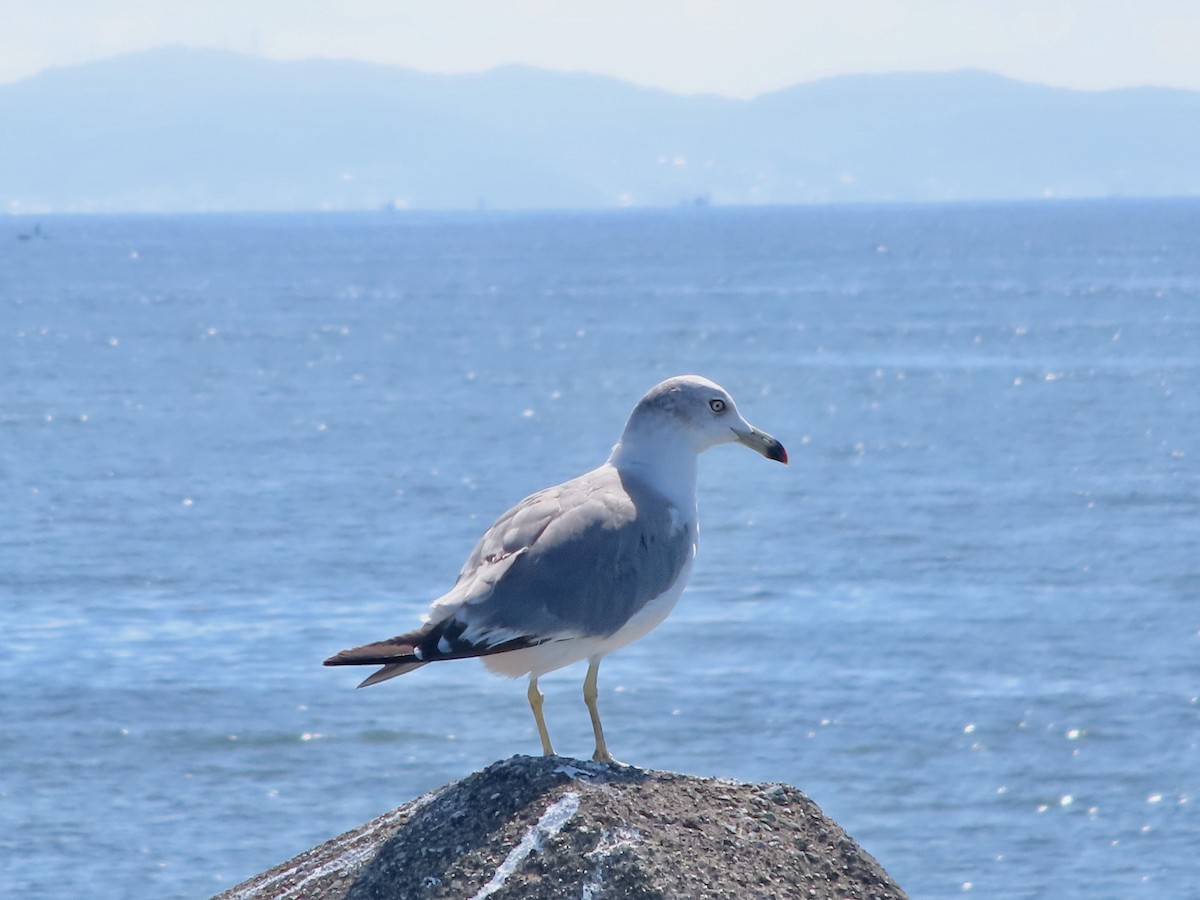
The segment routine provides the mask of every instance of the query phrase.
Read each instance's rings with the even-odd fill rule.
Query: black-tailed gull
[[[524,498],[487,530],[468,558],[451,590],[434,601],[422,627],[396,637],[343,651],[325,661],[326,665],[383,665],[359,686],[369,686],[439,660],[479,657],[494,672],[514,677],[530,675],[528,695],[545,755],[554,755],[542,712],[539,676],[585,658],[589,663],[583,691],[595,734],[594,760],[614,762],[606,744],[596,703],[598,666],[604,655],[641,637],[665,619],[677,601],[691,573],[698,539],[696,492],[697,454],[717,444],[737,442],[786,465],[788,456],[780,441],[746,423],[728,392],[708,379],[693,375],[670,378],[654,387],[636,405],[607,461],[592,471]]]

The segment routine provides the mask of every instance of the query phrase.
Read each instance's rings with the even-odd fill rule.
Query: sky
[[[315,57],[359,59],[435,72],[475,72],[511,62],[557,70],[594,72],[677,92],[747,97],[806,81],[846,73],[979,68],[1031,82],[1086,89],[1149,85],[1200,89],[1200,0],[611,0],[205,0],[0,0],[0,84],[15,81],[52,66],[71,65],[165,45],[213,47],[284,59]]]

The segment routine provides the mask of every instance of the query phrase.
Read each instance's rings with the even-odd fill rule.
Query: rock
[[[534,758],[517,756],[430,793],[219,895],[219,900],[265,900],[269,898],[322,898],[326,900],[382,900],[386,898],[495,898],[499,900],[664,900],[668,898],[780,898],[895,900],[906,896],[883,869],[799,790],[783,784],[754,785],[559,758]]]

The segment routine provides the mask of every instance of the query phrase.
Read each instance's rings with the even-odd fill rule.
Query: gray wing
[[[460,639],[479,646],[520,637],[609,636],[618,630],[640,609],[671,586],[695,551],[695,528],[684,515],[652,488],[607,466],[527,498],[503,516],[485,534],[465,564],[454,589],[437,604],[463,629]]]

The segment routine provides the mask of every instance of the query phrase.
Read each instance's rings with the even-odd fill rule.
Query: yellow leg
[[[589,660],[589,668],[584,682],[583,691],[584,699],[589,711],[594,732],[596,745],[593,757],[594,761],[613,764],[621,764],[610,753],[607,747],[597,706],[597,680],[600,658]]]
[[[543,702],[544,698],[537,686],[537,678],[531,676],[527,696],[536,721],[544,756],[555,756],[550,740],[542,711]]]

